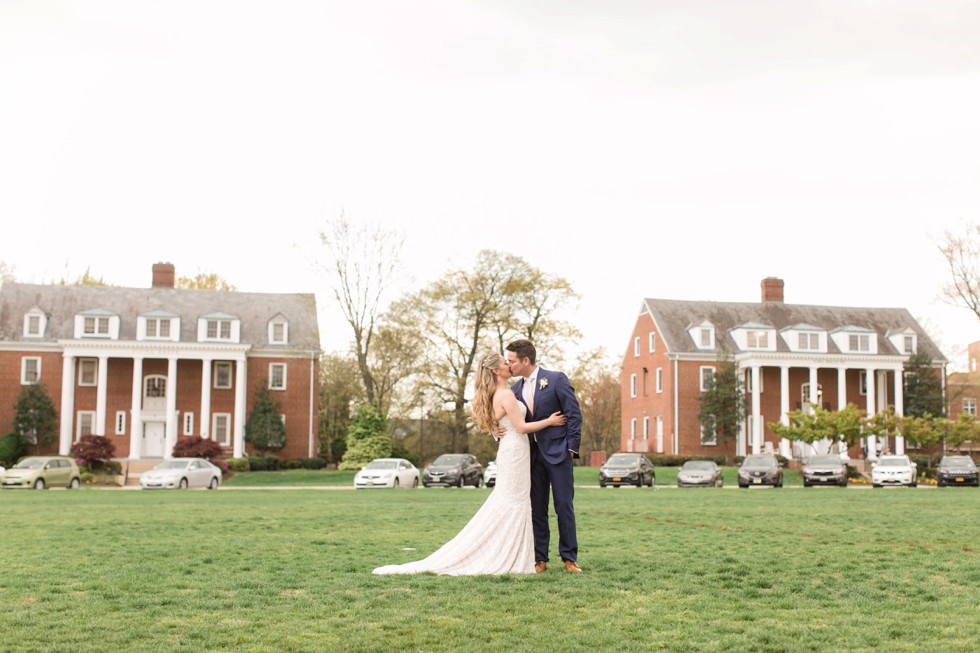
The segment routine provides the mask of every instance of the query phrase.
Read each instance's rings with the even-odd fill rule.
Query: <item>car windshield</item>
[[[443,454],[436,458],[432,464],[435,466],[454,466],[462,464],[464,460],[464,456],[452,454]]]
[[[743,462],[743,467],[773,468],[779,466],[774,456],[747,456]]]
[[[819,456],[815,456],[811,457],[808,464],[812,466],[837,466],[841,464],[841,460],[838,456],[830,455],[823,455]]]
[[[606,463],[609,466],[616,466],[633,465],[638,464],[639,456],[633,455],[612,455]]]
[[[970,456],[944,456],[940,462],[940,466],[953,467],[966,467],[970,468],[975,467],[975,464]]]
[[[909,460],[905,457],[884,457],[879,461],[879,465],[885,467],[906,467],[910,466]]]
[[[17,463],[14,468],[17,469],[39,469],[45,464],[46,460],[38,458],[28,458]]]
[[[385,470],[396,469],[398,465],[398,461],[388,460],[374,460],[367,464],[365,469],[379,470]]]
[[[681,471],[713,471],[714,467],[714,463],[710,461],[689,461],[684,463]]]
[[[172,470],[185,469],[187,465],[187,461],[170,460],[161,463],[155,467],[156,470]]]

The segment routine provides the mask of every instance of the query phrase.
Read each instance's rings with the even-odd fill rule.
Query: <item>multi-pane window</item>
[[[635,373],[630,375],[630,394],[631,398],[636,397],[637,393],[637,378]]]
[[[849,334],[849,350],[857,352],[866,352],[870,350],[870,340],[868,334]]]
[[[633,348],[634,352],[634,356],[637,357],[640,355],[640,339],[638,336],[634,338]]]
[[[116,412],[115,421],[115,435],[124,435],[126,432],[126,412],[122,410]]]
[[[230,444],[231,430],[231,415],[228,413],[214,413],[212,421],[212,438],[220,444],[227,446]]]
[[[963,412],[969,415],[976,416],[977,414],[977,400],[974,398],[964,398],[963,401]]]
[[[700,390],[703,391],[707,390],[715,371],[715,367],[705,366],[700,368]]]
[[[216,361],[214,365],[213,384],[215,389],[228,389],[232,387],[232,363],[228,361]]]
[[[38,357],[22,357],[21,382],[22,385],[29,385],[37,383],[40,379],[41,375],[41,359]]]
[[[95,386],[97,383],[98,359],[90,358],[79,359],[78,372],[78,385],[83,386]]]
[[[182,428],[183,435],[187,436],[194,435],[194,412],[187,412],[182,415],[183,430]]]
[[[275,390],[286,390],[286,364],[282,363],[271,363],[269,366],[269,388]]]
[[[109,335],[109,317],[104,317],[89,316],[84,318],[83,323],[83,335],[90,336],[105,336]]]
[[[655,373],[655,387],[657,393],[662,393],[663,389],[663,368],[656,368]]]
[[[651,353],[655,351],[656,347],[656,333],[651,331],[648,335],[648,349]]]
[[[43,315],[37,313],[30,313],[25,316],[24,327],[24,336],[29,337],[39,337],[43,335],[44,325]]]
[[[802,332],[798,334],[798,348],[801,350],[819,350],[819,334],[815,333],[810,333]]]
[[[904,352],[909,354],[914,353],[914,337],[910,335],[906,335],[904,338]]]
[[[87,435],[92,435],[95,430],[96,413],[93,411],[78,411],[77,416],[78,416],[77,425],[76,439],[80,438]]]
[[[281,320],[272,322],[270,326],[270,342],[278,344],[286,343],[288,338],[287,333],[287,323]]]
[[[207,321],[207,339],[216,339],[227,340],[231,339],[232,327],[230,320],[223,320],[211,319]]]
[[[748,348],[768,348],[768,336],[769,332],[765,330],[751,330],[746,332],[746,343]]]
[[[163,339],[170,338],[171,334],[171,326],[172,320],[169,318],[146,318],[146,338],[159,338]]]

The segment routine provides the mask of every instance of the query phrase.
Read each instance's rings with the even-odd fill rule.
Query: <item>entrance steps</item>
[[[129,460],[120,460],[125,486],[139,486],[139,478],[142,473],[151,469],[158,465],[162,459],[141,459],[137,460],[131,459]]]

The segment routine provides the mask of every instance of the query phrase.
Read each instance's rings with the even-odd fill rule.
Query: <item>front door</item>
[[[164,456],[165,422],[144,422],[143,440],[141,450],[141,457],[148,458],[161,458]]]

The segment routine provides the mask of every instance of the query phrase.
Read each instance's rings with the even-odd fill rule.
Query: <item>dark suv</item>
[[[481,488],[483,481],[483,467],[472,454],[459,453],[461,454],[443,454],[436,458],[424,471],[422,480],[425,487],[439,486],[446,487],[470,485]]]
[[[771,454],[753,454],[745,457],[738,470],[738,484],[740,488],[747,488],[753,486],[768,485],[774,487],[783,487],[783,474],[782,467],[775,455]]]

